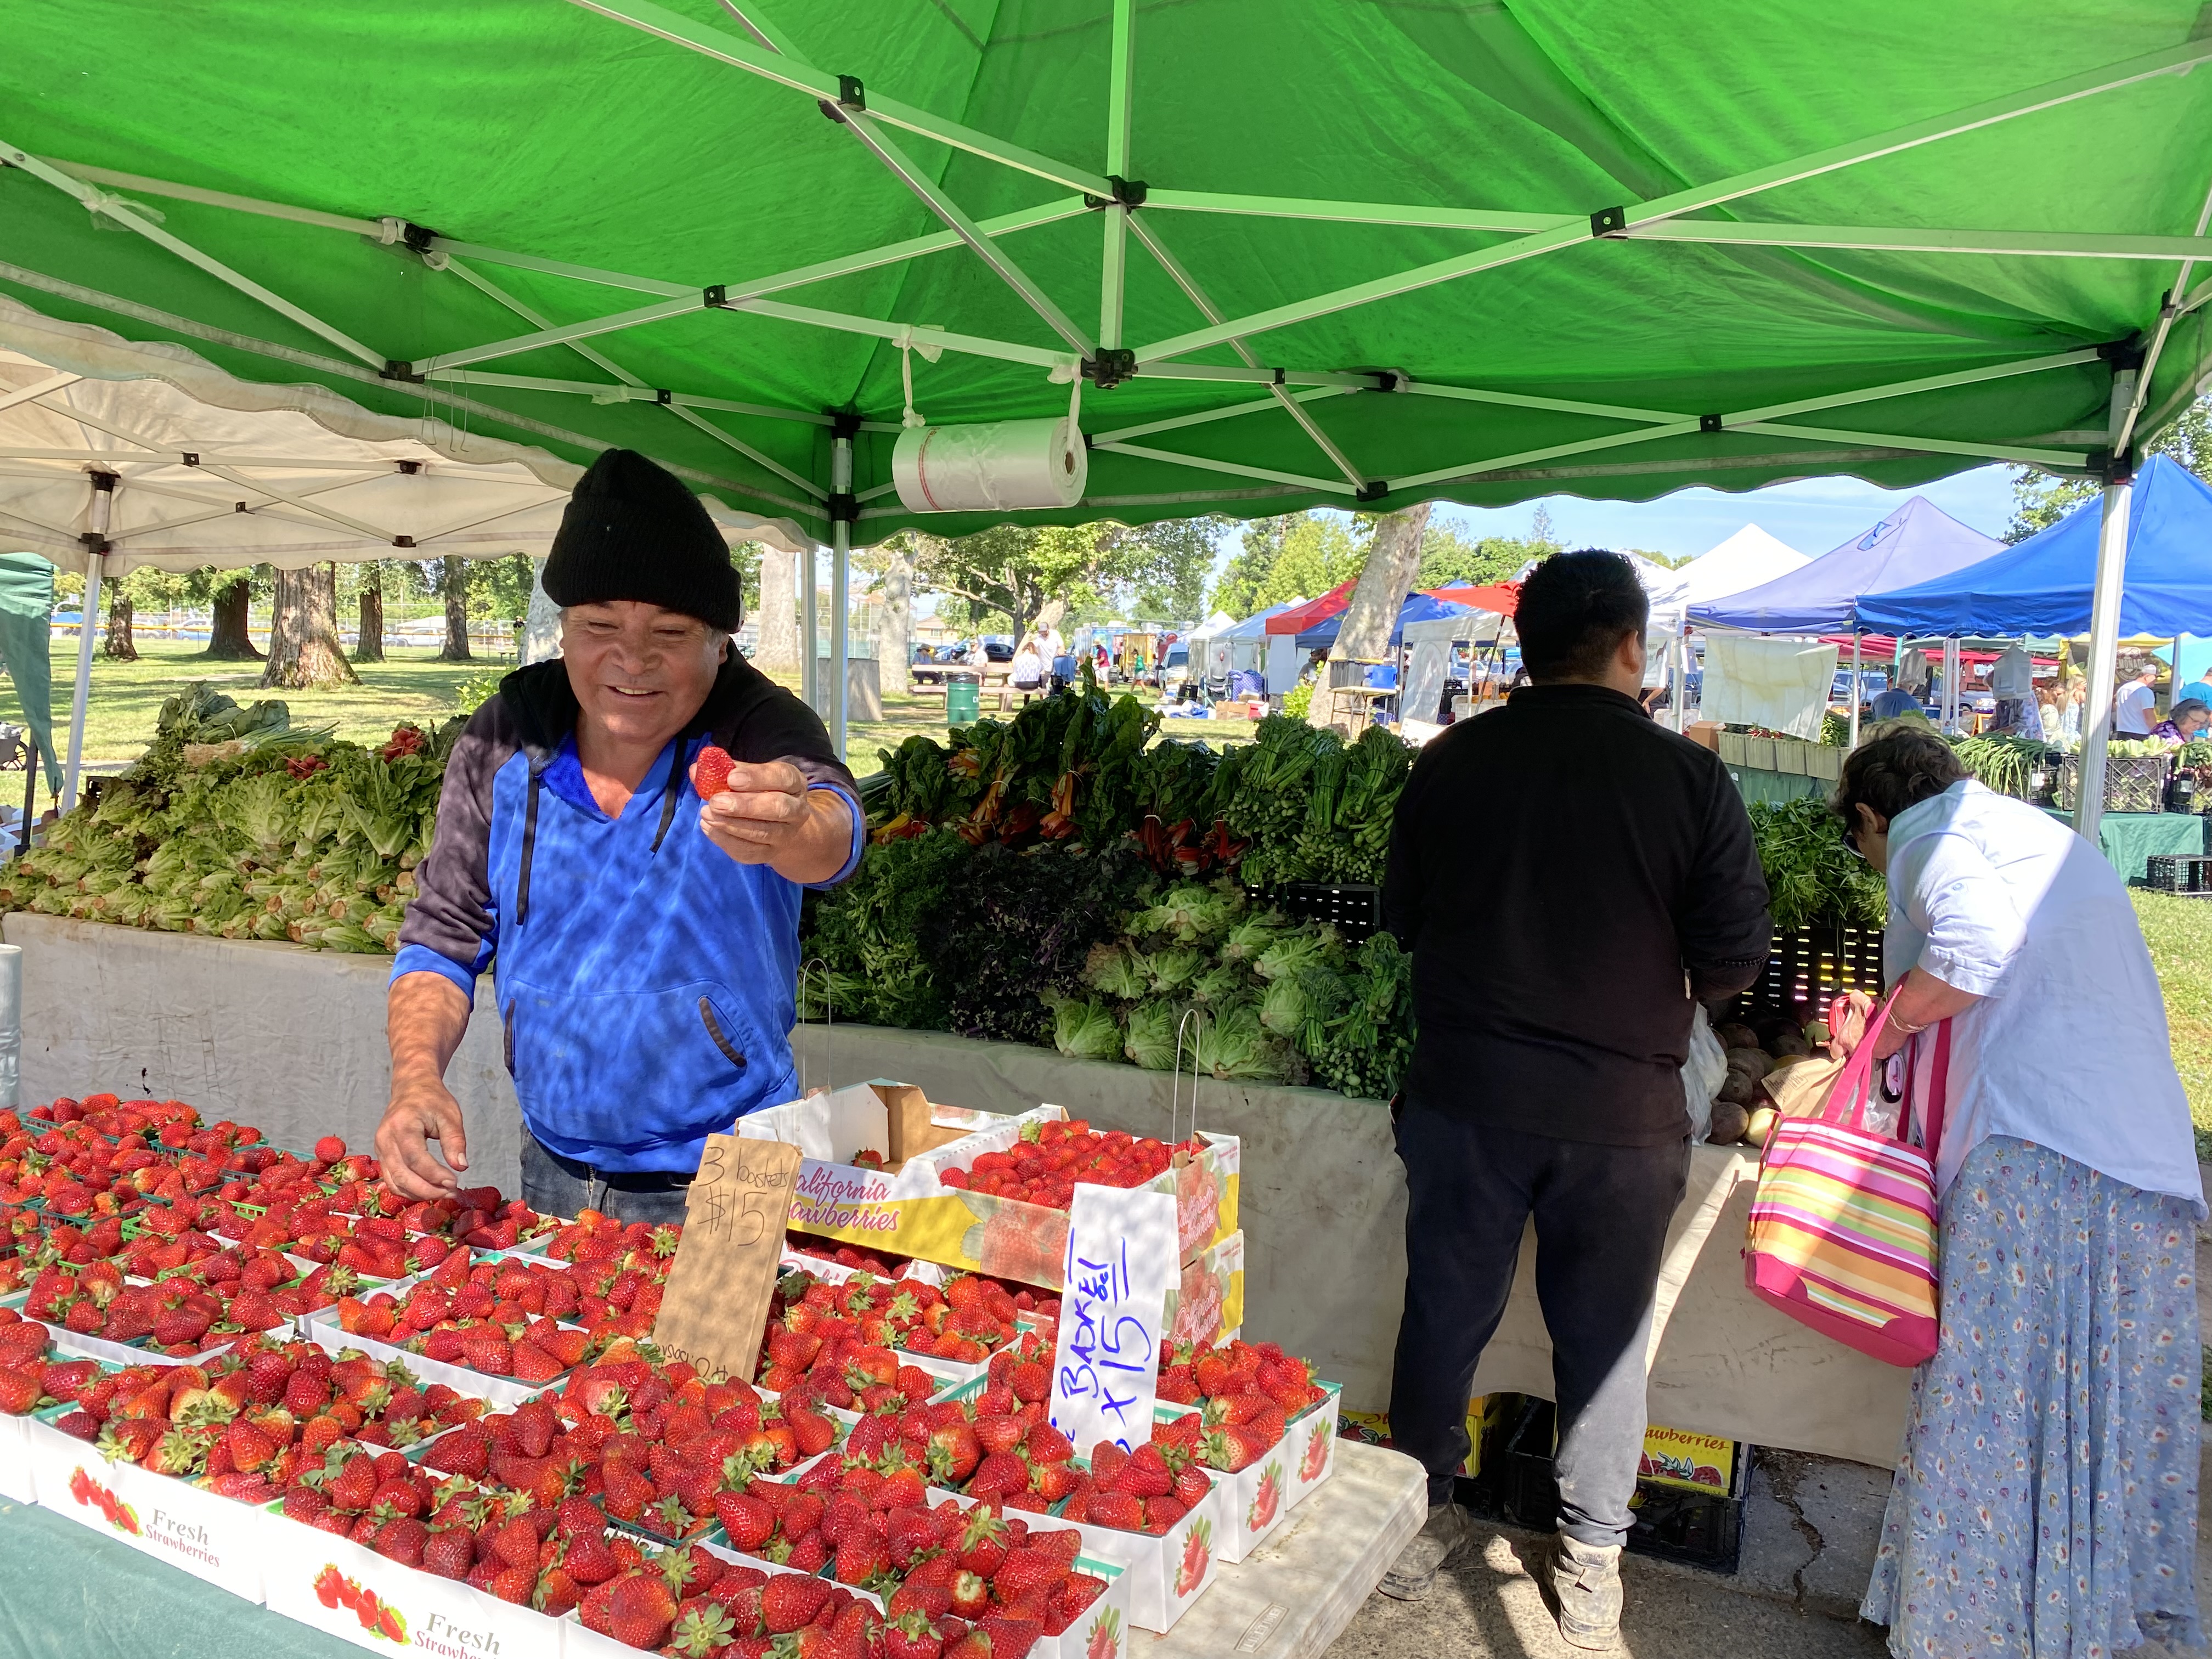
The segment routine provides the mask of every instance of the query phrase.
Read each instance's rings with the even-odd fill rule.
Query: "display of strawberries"
[[[1158,1376],[1158,1397],[1165,1401],[1202,1406],[1204,1434],[1199,1453],[1207,1466],[1231,1472],[1244,1469],[1282,1440],[1288,1420],[1326,1398],[1307,1362],[1285,1354],[1278,1344],[1238,1341],[1195,1352],[1173,1352]]]
[[[1208,1495],[1210,1482],[1197,1457],[1200,1428],[1194,1417],[1156,1426],[1152,1439],[1126,1451],[1112,1442],[1101,1442],[1091,1451],[1087,1480],[1061,1510],[1062,1518],[1127,1531],[1163,1535]]]
[[[48,1401],[41,1381],[41,1374],[49,1347],[50,1336],[43,1323],[26,1320],[13,1309],[0,1309],[0,1414],[24,1416]]]
[[[939,1171],[944,1186],[1065,1210],[1071,1207],[1074,1186],[1084,1182],[1126,1188],[1140,1187],[1168,1170],[1176,1149],[1151,1137],[1135,1138],[1122,1131],[1095,1132],[1084,1119],[1035,1121],[1024,1126],[1022,1144],[1012,1151],[978,1153],[966,1169],[949,1168]]]

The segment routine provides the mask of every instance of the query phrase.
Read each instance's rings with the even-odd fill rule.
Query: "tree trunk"
[[[134,604],[125,591],[121,579],[111,577],[105,580],[108,608],[106,630],[101,654],[112,660],[134,661],[138,659],[132,633]]]
[[[550,659],[561,655],[560,610],[545,592],[543,583],[544,559],[534,559],[532,590],[520,635],[519,658],[523,666]]]
[[[1366,665],[1387,659],[1397,617],[1418,575],[1423,536],[1431,514],[1430,503],[1378,518],[1368,556],[1329,653],[1327,672],[1312,702],[1309,722],[1320,725],[1348,724],[1329,689],[1361,684]]]
[[[438,659],[447,661],[472,661],[468,632],[467,564],[462,558],[449,556],[443,560],[440,585],[444,601],[447,635]]]
[[[884,550],[887,561],[884,582],[884,613],[878,647],[878,663],[882,692],[905,695],[910,689],[909,674],[912,659],[912,616],[911,591],[916,557],[910,544],[902,538]]]
[[[228,660],[259,660],[263,653],[252,644],[248,633],[251,580],[242,573],[236,580],[214,592],[212,602],[212,624],[207,657]]]
[[[384,623],[382,563],[372,562],[362,567],[359,595],[359,636],[353,657],[354,662],[384,662],[383,637]]]
[[[1040,608],[1035,621],[1032,631],[1039,633],[1049,629],[1054,629],[1066,612],[1068,606],[1066,599],[1055,598],[1046,601]]]
[[[261,684],[265,687],[295,690],[319,689],[359,681],[345,655],[337,630],[335,565],[326,563],[295,571],[279,569],[276,574],[270,650]]]
[[[754,665],[765,672],[796,672],[799,666],[799,643],[796,612],[798,556],[763,544],[761,550],[760,592]]]

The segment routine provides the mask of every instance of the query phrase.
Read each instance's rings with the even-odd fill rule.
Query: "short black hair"
[[[1626,635],[1642,635],[1649,618],[1649,600],[1629,559],[1617,553],[1595,548],[1558,554],[1539,563],[1522,584],[1515,620],[1524,663],[1534,680],[1597,678]]]
[[[1893,820],[1912,805],[1939,794],[1969,775],[1951,744],[1923,721],[1905,720],[1882,726],[1846,757],[1832,810],[1844,821],[1847,836],[1858,828],[1857,805],[1864,804],[1886,820]]]

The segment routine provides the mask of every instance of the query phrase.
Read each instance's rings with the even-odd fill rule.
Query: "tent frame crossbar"
[[[380,367],[387,359],[325,321],[166,230],[144,216],[131,204],[108,194],[1,140],[0,161],[15,166],[75,199],[86,209],[132,231],[366,363]]]
[[[1504,242],[1152,343],[1136,350],[1139,365],[1206,349],[1238,337],[1288,325],[1592,240],[1631,235],[1644,227],[1917,147],[2212,61],[2212,39],[2136,58],[1935,118],[1632,205],[1603,210],[1585,219],[1570,218]]]

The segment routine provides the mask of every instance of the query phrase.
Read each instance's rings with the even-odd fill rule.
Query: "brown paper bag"
[[[1809,1116],[1817,1114],[1826,1102],[1844,1062],[1817,1055],[1770,1073],[1760,1082],[1760,1090],[1783,1116]]]

